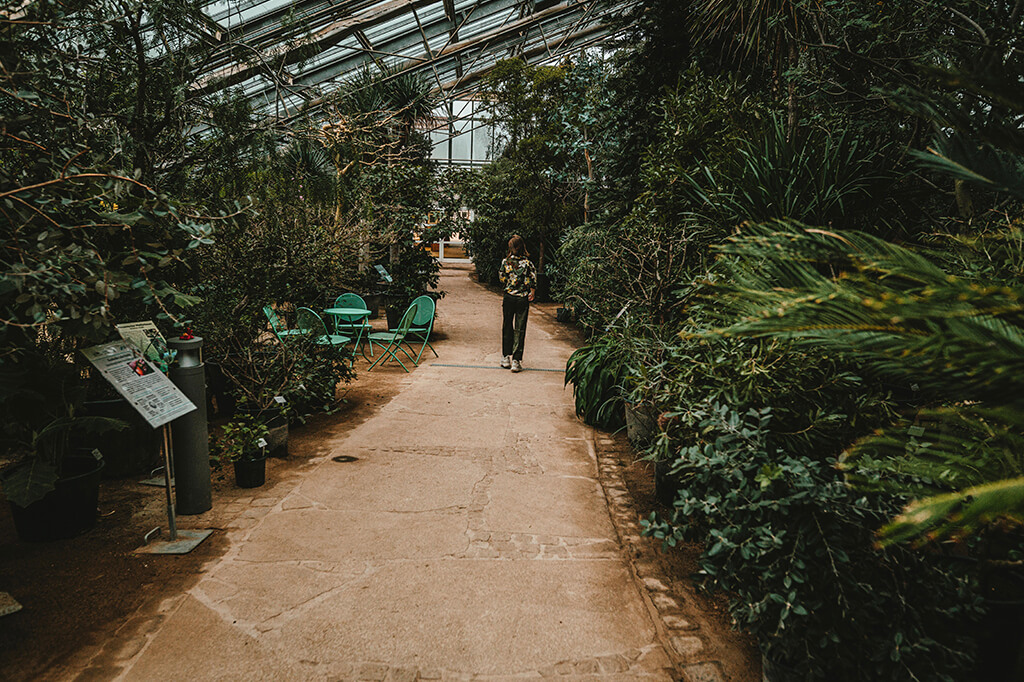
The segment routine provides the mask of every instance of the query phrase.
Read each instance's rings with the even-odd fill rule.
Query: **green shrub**
[[[884,680],[964,680],[971,661],[970,630],[978,615],[977,598],[971,595],[967,580],[937,558],[899,549],[875,550],[872,533],[898,506],[899,499],[858,493],[846,486],[832,459],[796,454],[778,447],[770,408],[752,409],[741,413],[717,403],[697,413],[695,443],[679,449],[671,471],[681,482],[670,517],[663,520],[652,514],[644,531],[671,546],[684,539],[703,543],[699,574],[704,585],[730,594],[730,610],[737,626],[754,634],[769,657],[796,669],[799,679]]]
[[[588,424],[610,430],[621,428],[624,424],[623,401],[623,385],[626,372],[626,352],[621,337],[613,334],[606,334],[590,344],[574,351],[568,359],[565,374],[565,384],[573,383],[576,413]]]

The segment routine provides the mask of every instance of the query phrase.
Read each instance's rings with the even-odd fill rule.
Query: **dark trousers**
[[[502,309],[503,315],[502,338],[502,356],[511,356],[516,360],[522,362],[529,308],[529,297],[514,296],[506,293],[503,298]]]

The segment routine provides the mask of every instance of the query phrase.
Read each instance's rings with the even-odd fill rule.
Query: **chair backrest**
[[[281,322],[276,312],[270,305],[264,305],[263,311],[269,322],[273,331],[277,334],[281,329]]]
[[[426,327],[431,323],[434,317],[435,307],[435,300],[430,296],[424,295],[414,299],[413,304],[417,306],[417,310],[411,326],[416,327]]]
[[[403,339],[407,334],[409,329],[412,325],[413,320],[416,316],[418,308],[417,302],[415,300],[406,310],[395,332],[395,339]]]
[[[344,293],[337,297],[334,304],[334,307],[343,308],[357,308],[366,309],[366,305],[364,299],[356,293]]]
[[[323,336],[327,334],[326,327],[322,319],[315,311],[306,307],[299,307],[297,311],[297,327],[304,332],[316,336]]]
[[[333,307],[342,308],[352,308],[367,309],[366,303],[362,297],[354,293],[344,293],[337,297]],[[338,317],[339,322],[343,324],[354,324],[362,320],[362,316],[349,316],[343,315]]]

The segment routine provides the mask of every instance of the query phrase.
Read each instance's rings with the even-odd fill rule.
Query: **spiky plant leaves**
[[[930,497],[911,503],[904,512],[883,528],[880,534],[882,546],[905,542],[913,542],[919,545],[953,536],[958,536],[1000,520],[1009,520],[1018,524],[1024,522],[1024,477],[1004,479],[950,493]]]
[[[959,135],[940,135],[932,146],[925,152],[915,151],[911,152],[924,166],[938,171],[957,179],[967,181],[986,189],[1012,195],[1018,199],[1024,200],[1024,162],[1019,156],[1003,153],[987,145],[970,141]]]
[[[918,502],[914,513],[885,530],[883,542],[925,541],[971,531],[995,518],[1018,518],[1024,499],[1012,497],[1024,489],[999,483],[1024,474],[1024,414],[1019,403],[1024,373],[1024,286],[982,282],[949,275],[917,251],[856,232],[836,233],[782,221],[767,225],[750,225],[722,248],[729,284],[715,287],[715,300],[724,306],[723,318],[733,320],[715,334],[776,338],[853,357],[878,381],[917,384],[923,393],[948,407],[918,415],[940,426],[924,435],[920,425],[898,424],[855,444],[843,461],[853,483],[918,495],[941,495]],[[980,405],[965,405],[963,401],[981,401]]]
[[[744,220],[762,221],[784,219],[823,225],[833,224],[848,225],[871,203],[872,190],[880,183],[887,182],[890,174],[883,170],[884,148],[868,149],[846,129],[834,136],[811,130],[795,139],[787,133],[785,122],[780,117],[773,117],[763,134],[755,135],[741,142],[735,159],[716,173],[706,166],[694,174],[682,173],[693,198],[712,221],[725,223],[730,227]]]

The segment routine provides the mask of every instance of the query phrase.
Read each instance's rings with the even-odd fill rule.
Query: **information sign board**
[[[173,383],[142,355],[141,351],[130,342],[122,340],[87,348],[82,351],[85,356],[113,386],[146,420],[154,429],[198,408],[173,384]]]
[[[134,345],[151,361],[166,373],[167,363],[171,356],[165,339],[156,326],[151,320],[114,325],[121,337]]]

